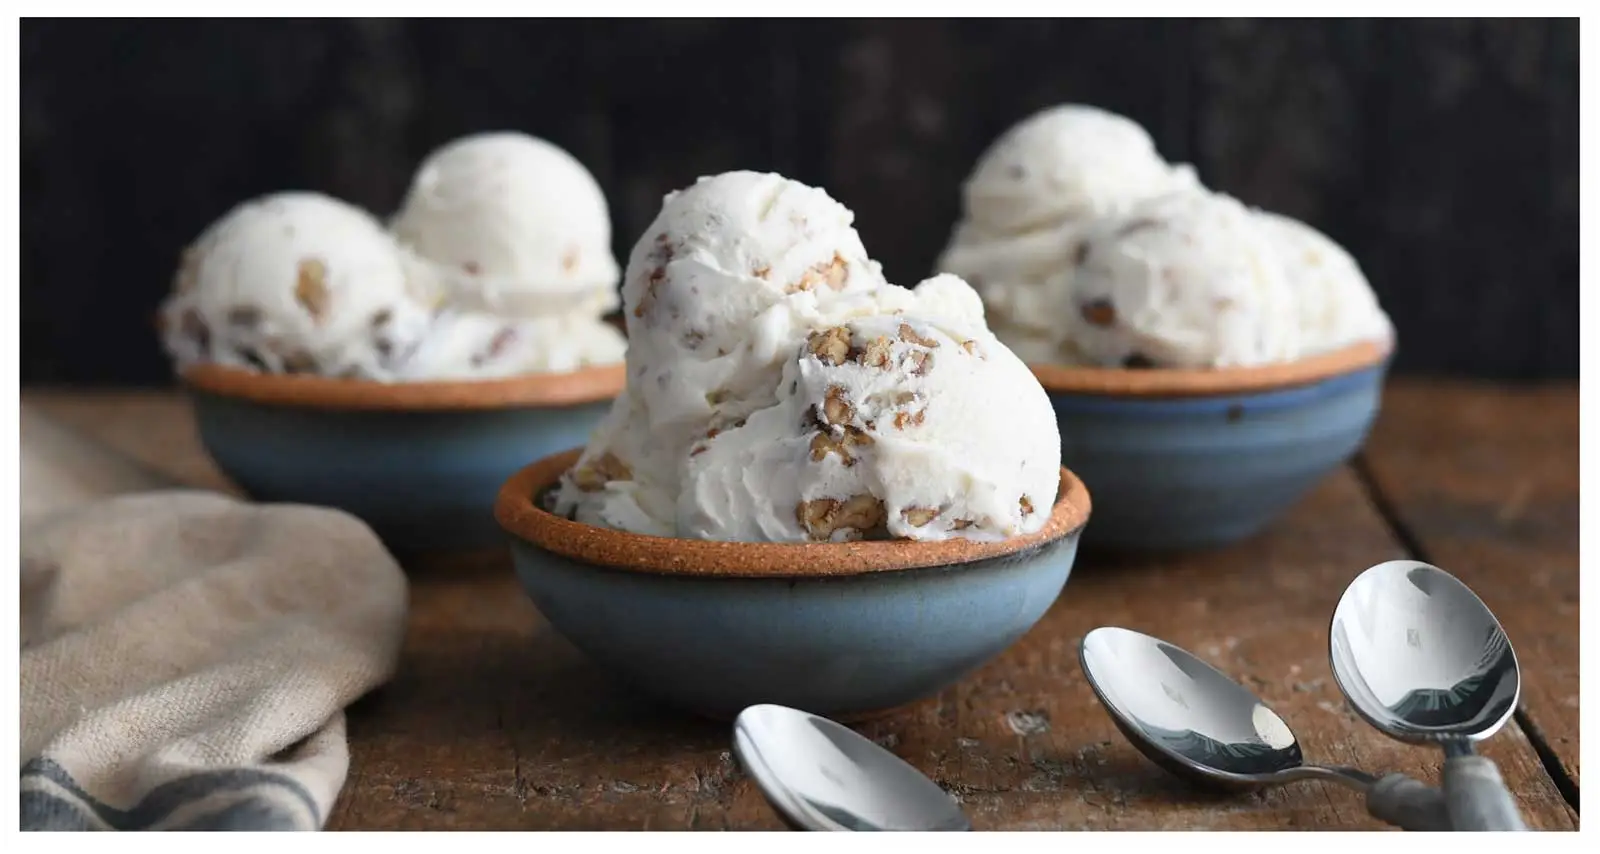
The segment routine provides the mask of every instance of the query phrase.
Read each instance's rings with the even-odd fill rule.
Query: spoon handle
[[[1366,803],[1369,813],[1375,818],[1408,831],[1435,832],[1450,831],[1451,825],[1444,796],[1438,789],[1399,773],[1390,773],[1376,781],[1367,791]]]
[[[1459,831],[1523,831],[1527,828],[1495,764],[1486,757],[1477,755],[1461,755],[1446,757],[1442,773],[1443,789],[1452,827]]]

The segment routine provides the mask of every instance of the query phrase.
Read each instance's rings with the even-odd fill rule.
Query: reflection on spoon
[[[1211,787],[1249,789],[1307,779],[1330,780],[1365,793],[1368,811],[1378,819],[1412,830],[1447,830],[1440,792],[1404,775],[1392,774],[1380,778],[1352,768],[1306,765],[1295,735],[1282,718],[1241,685],[1183,649],[1141,633],[1111,626],[1092,630],[1080,643],[1080,660],[1091,687],[1120,730],[1148,758],[1182,778]]]
[[[756,705],[743,710],[734,723],[734,752],[766,798],[793,827],[814,831],[970,831],[970,824],[951,797],[915,768],[883,748],[840,724],[802,711],[775,705]]]
[[[1464,584],[1437,566],[1402,559],[1373,566],[1354,579],[1339,600],[1330,627],[1330,660],[1338,686],[1360,716],[1386,735],[1407,743],[1438,743],[1446,755],[1442,781],[1453,827],[1463,830],[1526,830],[1525,825],[1493,762],[1474,754],[1473,744],[1498,732],[1514,713],[1521,690],[1518,662],[1503,629],[1487,606]]]

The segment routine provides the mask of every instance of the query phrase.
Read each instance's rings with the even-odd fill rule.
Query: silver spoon
[[[872,741],[831,720],[783,706],[765,704],[747,707],[734,722],[734,753],[767,799],[794,828],[812,831],[969,831],[972,826],[952,798],[921,772]]]
[[[1516,708],[1520,691],[1519,666],[1506,634],[1486,605],[1464,584],[1440,568],[1416,561],[1396,560],[1373,566],[1353,580],[1337,604],[1330,627],[1330,661],[1338,685],[1355,711],[1380,731],[1400,741],[1416,744],[1438,743],[1446,754],[1441,778],[1451,825],[1459,830],[1527,830],[1494,762],[1475,753],[1473,743],[1489,738],[1507,722]]]
[[[1448,830],[1443,800],[1438,790],[1398,773],[1377,777],[1354,768],[1306,765],[1297,739],[1281,718],[1247,689],[1184,649],[1138,632],[1116,627],[1102,627],[1089,632],[1080,643],[1080,660],[1091,687],[1119,729],[1143,755],[1175,775],[1201,785],[1234,790],[1251,789],[1309,779],[1337,782],[1364,794],[1370,815],[1408,830]]]

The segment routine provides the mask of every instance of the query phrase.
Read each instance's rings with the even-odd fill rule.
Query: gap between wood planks
[[[1412,559],[1433,565],[1434,560],[1418,535],[1406,524],[1394,503],[1382,492],[1366,455],[1363,451],[1350,463],[1353,473],[1380,517],[1395,539]],[[1567,774],[1544,734],[1531,720],[1520,703],[1513,717],[1534,749],[1544,769],[1563,798],[1576,814],[1580,811],[1578,786]]]

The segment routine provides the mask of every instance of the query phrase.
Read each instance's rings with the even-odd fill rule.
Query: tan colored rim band
[[[1195,397],[1271,391],[1310,384],[1375,366],[1387,359],[1393,351],[1392,342],[1363,342],[1332,352],[1289,363],[1237,368],[1207,369],[1121,369],[1029,364],[1035,376],[1049,393],[1136,397]]]
[[[1081,529],[1090,517],[1090,494],[1076,476],[1063,467],[1059,493],[1047,524],[1037,532],[998,542],[977,542],[959,539],[936,542],[880,541],[846,543],[738,543],[648,536],[586,525],[548,512],[535,505],[535,497],[555,483],[577,460],[582,449],[574,449],[534,462],[513,475],[501,488],[495,506],[495,518],[506,531],[539,548],[583,563],[649,574],[680,576],[741,578],[785,578],[858,575],[867,573],[963,564],[1013,554],[1033,546],[1049,543]]]
[[[391,383],[306,375],[266,374],[218,365],[197,365],[182,372],[184,385],[206,393],[265,405],[310,409],[386,411],[452,411],[571,406],[604,401],[618,396],[626,383],[625,365],[619,363],[562,373],[533,374],[501,379]]]

